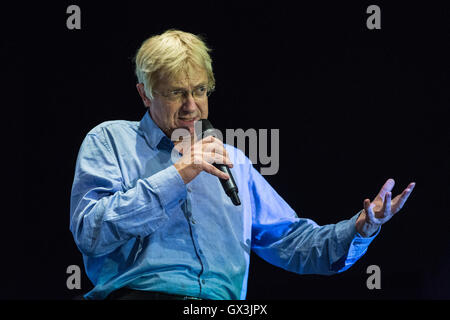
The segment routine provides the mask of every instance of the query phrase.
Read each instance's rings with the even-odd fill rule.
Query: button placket
[[[190,188],[188,188],[188,197],[187,197],[184,209],[186,210],[185,213],[187,219],[189,223],[191,237],[197,257],[198,258],[202,268],[198,275],[198,279],[200,287],[200,293],[202,290],[202,285],[206,285],[206,280],[202,278],[208,268],[202,250],[200,249],[196,229],[198,227],[198,223],[193,216],[192,212],[191,199]]]

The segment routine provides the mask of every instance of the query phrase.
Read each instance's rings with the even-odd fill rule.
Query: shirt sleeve
[[[81,252],[88,256],[101,256],[111,252],[133,237],[144,237],[150,234],[168,220],[172,209],[182,200],[186,198],[186,187],[181,177],[173,165],[149,177],[139,179],[134,187],[127,190],[123,189],[121,173],[116,159],[103,136],[102,131],[97,134],[88,134],[83,142],[78,155],[70,202],[70,228],[76,243]]]
[[[252,248],[255,253],[268,262],[284,269],[301,274],[320,274],[327,275],[345,271],[357,261],[366,251],[369,245],[378,234],[380,229],[372,237],[364,238],[357,233],[355,223],[360,211],[350,219],[327,225],[320,226],[310,219],[298,217],[294,211],[276,192],[262,176],[252,166],[251,171],[250,186],[253,211],[252,242]]]

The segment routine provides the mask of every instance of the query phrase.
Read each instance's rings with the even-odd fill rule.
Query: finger
[[[390,192],[393,188],[395,184],[395,181],[391,178],[387,180],[380,190],[377,196],[378,197],[380,197],[383,201],[386,193],[386,192]]]
[[[365,199],[363,203],[364,207],[364,209],[368,217],[369,221],[374,222],[375,222],[376,218],[374,213],[373,211],[373,207],[369,199]]]
[[[226,150],[222,145],[219,150],[215,150],[216,157],[217,156],[219,156],[221,163],[225,164],[230,167],[233,167],[233,164]]]
[[[213,141],[208,141],[202,144],[202,151],[205,152],[211,152],[215,151],[219,152],[224,153],[223,148],[224,150],[223,144],[218,140],[211,140]]]
[[[212,135],[209,136],[208,136],[202,139],[201,142],[204,144],[206,144],[218,142],[223,142]]]
[[[233,167],[233,164],[229,157],[228,153],[225,148],[223,144],[218,140],[217,142],[211,143],[206,146],[202,152],[206,152],[210,154],[215,154],[215,156],[219,156],[219,158],[214,158],[219,161],[215,163],[221,164],[225,164],[229,166],[229,167]]]
[[[395,198],[393,202],[394,202],[393,209],[394,213],[398,211],[402,208],[404,204],[407,200],[412,192],[415,186],[415,183],[413,182],[408,185],[408,186],[402,193]]]
[[[214,140],[207,143],[203,144],[202,149],[204,151],[213,151],[215,150],[226,154],[226,150],[224,146],[223,142],[217,139]]]
[[[229,175],[223,172],[215,167],[211,164],[207,162],[204,162],[203,169],[205,171],[219,178],[227,180],[230,178]]]
[[[393,202],[398,201],[398,199],[406,193],[409,192],[411,193],[415,186],[415,182],[411,182],[405,189],[402,193],[396,196],[393,200]]]
[[[213,159],[213,163],[220,164],[224,164],[230,167],[234,166],[233,165],[230,159],[227,157],[219,153],[214,153],[210,155]]]
[[[209,163],[214,164],[212,163],[219,164],[224,164],[231,168],[233,165],[231,161],[226,157],[220,154],[216,153],[204,153],[203,156],[203,160]]]
[[[383,204],[383,216],[382,220],[387,220],[391,217],[391,199],[392,193],[390,192],[386,192],[385,197]],[[382,221],[384,222],[386,221]]]
[[[207,136],[197,142],[193,145],[200,146],[196,148],[200,148],[202,149],[207,145],[214,142],[214,136]]]

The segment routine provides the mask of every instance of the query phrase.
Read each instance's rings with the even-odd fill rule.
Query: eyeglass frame
[[[170,101],[183,101],[187,99],[188,93],[196,100],[203,99],[210,96],[214,90],[214,87],[209,89],[207,85],[204,84],[196,86],[193,90],[188,91],[190,90],[182,89],[183,88],[171,90],[170,89],[169,93],[164,94],[155,90],[152,90],[153,92],[162,96],[166,98]],[[206,89],[206,93],[200,97],[195,98],[194,91],[197,90],[202,87]],[[178,97],[170,97],[170,94],[175,92],[182,92],[182,96]]]

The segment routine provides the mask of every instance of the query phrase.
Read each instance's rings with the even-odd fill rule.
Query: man
[[[320,226],[308,219],[300,218],[253,167],[249,159],[239,150],[213,137],[195,140],[194,122],[208,117],[208,93],[214,89],[215,82],[207,47],[199,37],[182,31],[170,30],[146,40],[138,51],[136,57],[137,89],[147,111],[140,122],[122,121],[111,121],[100,124],[88,133],[79,151],[71,197],[71,216],[70,227],[77,245],[83,255],[86,271],[95,287],[84,298],[93,299],[245,299],[251,249],[272,264],[297,273],[332,274],[346,270],[361,257],[384,223],[400,210],[414,188],[413,182],[398,196],[391,200],[393,180],[389,179],[374,200],[364,199],[362,210],[349,219],[335,224]],[[223,163],[230,167],[238,188],[242,205],[235,206],[223,191],[218,178],[229,179],[228,175],[217,169],[212,163]],[[183,144],[171,140],[174,130],[184,128],[191,143]]]

